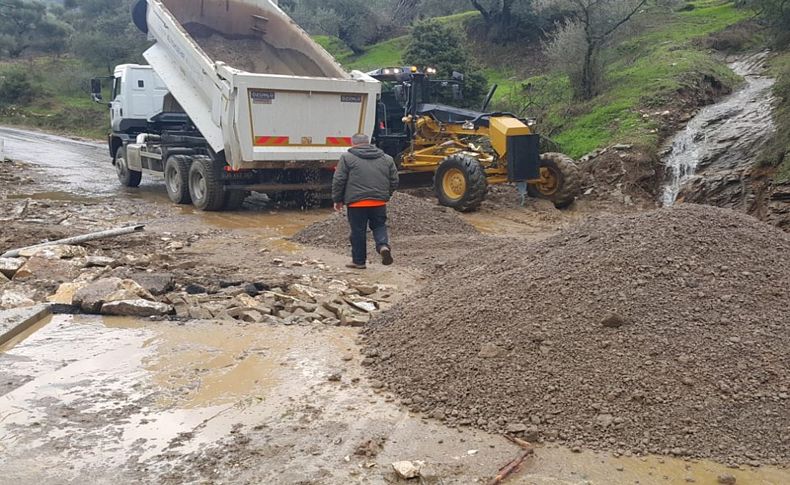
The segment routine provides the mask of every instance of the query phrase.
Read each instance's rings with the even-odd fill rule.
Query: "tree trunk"
[[[589,100],[594,96],[595,90],[595,84],[594,59],[597,48],[595,41],[588,40],[584,60],[581,83],[582,91],[582,99]]]

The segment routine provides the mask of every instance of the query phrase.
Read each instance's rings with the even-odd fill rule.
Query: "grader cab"
[[[433,186],[440,203],[460,211],[475,211],[484,200],[489,184],[514,183],[524,194],[549,199],[559,208],[569,206],[581,190],[578,170],[572,159],[560,153],[539,153],[540,136],[533,131],[533,123],[505,112],[485,112],[496,87],[489,92],[480,112],[455,107],[435,102],[439,98],[462,99],[463,74],[454,73],[452,79],[432,79],[435,71],[429,68],[421,71],[414,67],[396,67],[376,70],[367,74],[383,83],[382,95],[377,107],[377,121],[374,133],[374,144],[395,158],[403,175],[433,173]]]

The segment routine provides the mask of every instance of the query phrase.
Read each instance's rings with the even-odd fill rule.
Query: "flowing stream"
[[[759,148],[773,131],[771,112],[773,101],[771,90],[775,80],[763,74],[768,51],[737,58],[728,65],[733,71],[744,78],[744,85],[721,101],[703,108],[688,123],[686,127],[672,138],[667,155],[663,159],[668,176],[661,198],[662,206],[671,206],[687,192],[704,188],[708,190],[711,183],[729,183],[733,177],[742,177],[745,170],[751,167],[759,153]]]

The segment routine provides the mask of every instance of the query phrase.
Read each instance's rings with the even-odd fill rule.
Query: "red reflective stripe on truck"
[[[351,137],[326,137],[326,145],[341,146],[351,146],[352,144]]]
[[[255,138],[255,145],[258,146],[289,145],[289,137],[281,136],[259,136]]]

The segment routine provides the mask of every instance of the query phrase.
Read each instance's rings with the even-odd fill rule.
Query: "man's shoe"
[[[385,265],[391,265],[393,262],[393,258],[391,254],[391,249],[387,246],[383,246],[380,251],[380,253],[382,260],[382,264]]]
[[[349,268],[354,269],[358,269],[363,270],[361,269],[366,269],[366,265],[364,264],[358,264],[351,262],[353,263],[346,264],[346,267]]]

